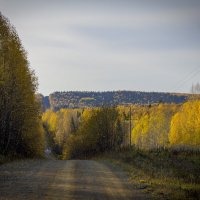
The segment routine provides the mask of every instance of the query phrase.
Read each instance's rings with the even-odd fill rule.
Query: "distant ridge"
[[[46,97],[42,97],[43,110],[50,108],[55,111],[64,108],[76,108],[95,107],[104,106],[102,105],[113,106],[131,104],[137,104],[141,105],[150,104],[155,104],[160,102],[165,103],[174,103],[179,104],[188,100],[189,94],[177,93],[154,92],[129,91],[107,91],[103,92],[87,91],[69,91],[65,92],[55,92]]]

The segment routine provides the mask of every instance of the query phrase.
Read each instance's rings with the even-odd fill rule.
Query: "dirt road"
[[[28,160],[26,161],[14,162],[6,164],[0,166],[0,200],[21,199],[19,200],[28,199],[53,199],[57,200],[61,199],[72,200],[77,200],[81,199],[90,200],[96,199],[105,200],[150,199],[141,194],[140,190],[133,190],[129,184],[127,178],[121,170],[110,164],[93,161],[79,160],[66,161],[50,160]]]

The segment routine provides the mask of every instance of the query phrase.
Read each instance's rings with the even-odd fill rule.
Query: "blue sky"
[[[58,0],[60,1],[46,0],[41,1],[37,0],[0,0],[0,10],[2,14],[9,18],[12,24],[15,26],[24,46],[28,53],[28,57],[32,69],[34,69],[39,79],[39,92],[47,95],[52,92],[57,91],[80,90],[95,90],[99,91],[112,90],[129,90],[152,91],[177,92],[189,92],[192,83],[199,82],[200,76],[200,0],[142,0],[138,1],[130,0],[103,0],[99,1],[95,0],[70,0]]]

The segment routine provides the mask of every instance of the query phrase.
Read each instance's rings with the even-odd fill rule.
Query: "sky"
[[[189,92],[192,85],[200,81],[200,0],[105,0],[57,0],[0,0],[0,10],[3,15],[6,16],[15,27],[24,47],[28,53],[28,59],[30,63],[30,67],[34,70],[38,78],[39,84],[38,92],[47,95],[55,91],[99,91],[122,90],[150,91],[171,92]]]

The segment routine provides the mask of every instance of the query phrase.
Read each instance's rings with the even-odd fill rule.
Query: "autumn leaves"
[[[146,107],[145,109],[136,107],[135,110],[135,114],[134,127],[132,131],[132,140],[134,144],[138,147],[142,149],[147,149],[166,148],[170,147],[177,148],[186,148],[192,149],[199,148],[200,142],[200,101],[188,101],[182,105],[168,104],[161,104],[158,106]]]
[[[35,94],[37,87],[37,79],[34,74],[30,69],[26,54],[26,53],[14,28],[6,18],[0,14],[0,154],[5,154],[29,156],[35,156],[42,155],[44,150],[44,132],[42,127],[40,106],[35,99]]]

